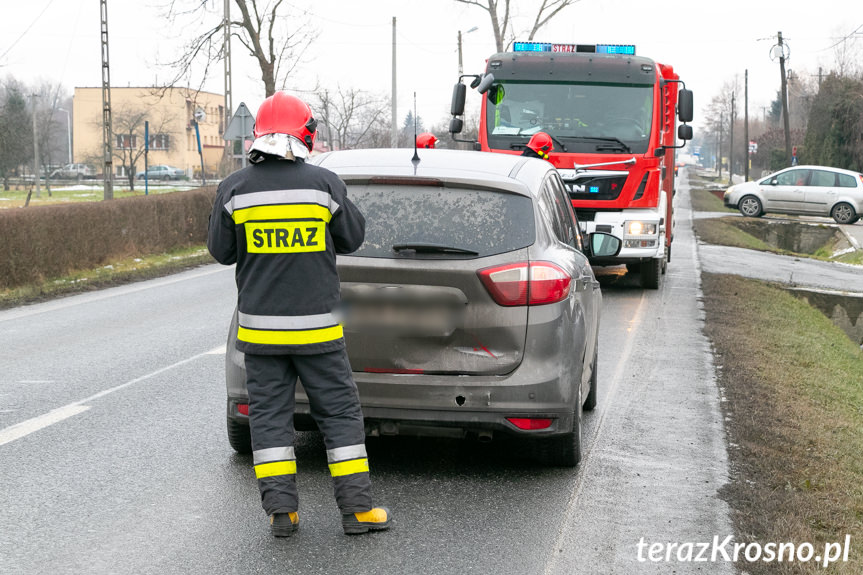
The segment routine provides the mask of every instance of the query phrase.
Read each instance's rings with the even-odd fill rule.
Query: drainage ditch
[[[822,312],[856,344],[863,347],[863,294],[851,294],[795,288],[788,288],[789,292]]]

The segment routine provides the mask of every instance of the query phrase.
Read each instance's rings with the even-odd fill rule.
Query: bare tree
[[[307,18],[290,18],[283,13],[288,10],[283,0],[234,0],[236,19],[232,18],[230,24],[233,34],[248,51],[249,55],[257,61],[265,91],[265,96],[270,97],[276,90],[285,88],[288,77],[301,62],[306,49],[316,35]],[[168,63],[175,72],[169,86],[176,86],[185,79],[189,83],[193,68],[203,61],[203,73],[196,83],[202,86],[210,72],[211,66],[223,59],[223,25],[222,3],[208,0],[171,0],[166,9],[167,18],[177,27],[186,28],[194,21],[194,29],[201,29],[201,22],[205,23],[203,32],[197,35],[187,43],[180,57]]]
[[[127,105],[114,110],[112,114],[112,133],[114,138],[113,155],[115,162],[122,166],[125,171],[130,190],[134,191],[135,179],[138,162],[146,150],[146,143],[144,137],[144,126],[146,121],[150,121],[150,137],[152,142],[159,138],[159,145],[161,149],[179,144],[179,139],[169,130],[169,126],[175,121],[175,117],[167,113],[155,113],[152,107],[142,105],[138,106],[131,106]]]
[[[515,38],[513,18],[516,14],[511,10],[511,0],[455,0],[460,3],[476,6],[486,11],[491,19],[492,29],[495,39],[497,52],[502,52],[511,45]],[[565,8],[581,0],[540,0],[532,19],[532,27],[525,31],[528,35],[528,40],[532,41],[538,31],[560,12]]]
[[[33,138],[31,110],[26,98],[27,88],[14,78],[8,78],[0,84],[0,177],[2,177],[4,190],[9,190],[9,176],[17,174],[20,166],[33,158]]]
[[[367,147],[376,133],[375,129],[385,117],[389,106],[389,101],[385,98],[369,94],[356,88],[343,88],[339,86],[334,92],[324,88],[316,96],[317,102],[314,107],[316,118],[324,124],[320,129],[322,135],[327,141],[331,149],[343,149]]]

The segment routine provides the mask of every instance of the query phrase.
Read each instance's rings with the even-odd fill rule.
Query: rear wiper
[[[448,253],[468,255],[480,255],[475,251],[463,248],[420,242],[414,243],[410,243],[396,244],[392,246],[393,251],[398,252],[410,250],[420,253]]]
[[[619,139],[614,137],[604,137],[582,136],[565,136],[570,139],[585,141],[590,141],[609,142],[615,144],[613,147],[609,146],[597,145],[596,150],[599,151],[603,149],[609,150],[612,149],[622,149],[627,153],[631,153],[630,147],[625,143]]]

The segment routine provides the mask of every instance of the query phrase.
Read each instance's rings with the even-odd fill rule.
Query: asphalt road
[[[162,279],[0,312],[0,572],[5,574],[390,573],[712,573],[731,573],[728,564],[638,562],[638,542],[701,542],[732,534],[727,507],[716,495],[728,477],[724,430],[709,345],[702,332],[697,254],[689,227],[688,197],[683,186],[674,255],[663,290],[644,291],[619,271],[603,276],[604,304],[600,345],[600,397],[598,409],[585,416],[586,456],[576,470],[544,468],[531,462],[523,445],[513,442],[480,443],[406,438],[371,438],[368,444],[376,500],[393,508],[396,525],[388,532],[350,538],[342,535],[320,437],[301,433],[298,442],[301,529],[296,538],[273,540],[260,507],[250,458],[233,454],[224,432],[223,348],[235,296],[232,270],[211,266]]]

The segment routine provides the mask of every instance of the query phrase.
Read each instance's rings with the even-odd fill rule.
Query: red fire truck
[[[621,239],[622,248],[616,258],[592,261],[597,265],[626,265],[629,270],[639,272],[642,287],[656,289],[670,259],[673,230],[674,159],[677,139],[685,141],[692,138],[691,122],[693,111],[692,94],[670,67],[636,55],[634,45],[586,45],[515,42],[513,52],[495,54],[488,59],[486,74],[461,76],[453,92],[451,132],[455,140],[462,129],[466,87],[462,80],[472,78],[471,86],[483,94],[477,148],[489,152],[520,154],[533,134],[542,131],[553,137],[554,149],[548,160],[557,167],[566,185],[584,233],[607,232]]]

